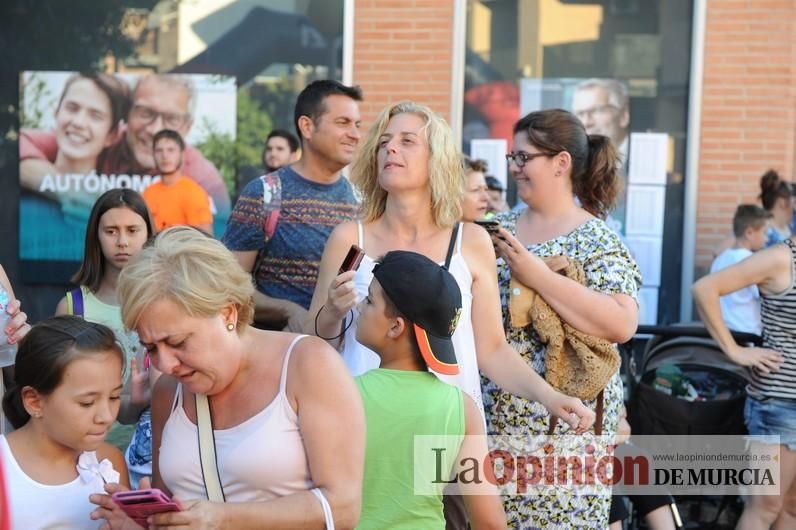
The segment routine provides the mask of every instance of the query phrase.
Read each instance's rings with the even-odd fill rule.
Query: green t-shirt
[[[458,441],[451,447],[444,464],[446,476],[450,471],[465,431],[463,396],[461,390],[441,381],[428,372],[381,369],[374,369],[355,379],[362,397],[366,414],[367,437],[361,519],[358,528],[362,530],[375,529],[407,530],[445,528],[441,495],[414,495],[414,435],[443,435],[457,437]]]

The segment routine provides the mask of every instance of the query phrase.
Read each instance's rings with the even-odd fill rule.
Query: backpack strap
[[[444,267],[447,271],[449,269],[453,254],[456,247],[457,237],[460,227],[461,223],[458,222],[454,225],[450,240],[444,265]]]
[[[275,233],[279,218],[281,206],[281,180],[276,172],[272,172],[260,177],[263,184],[263,207],[264,211],[263,220],[263,228],[266,240],[270,240]]]
[[[67,305],[67,314],[82,317],[84,314],[84,310],[83,295],[81,287],[78,287],[66,293]]]

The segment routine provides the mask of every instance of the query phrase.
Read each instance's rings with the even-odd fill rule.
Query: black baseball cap
[[[390,251],[373,267],[373,275],[378,281],[386,295],[399,311],[411,321],[420,351],[429,368],[435,372],[446,375],[457,375],[459,371],[452,338],[462,312],[462,301],[460,289],[452,275],[444,268],[423,255],[409,251]]]
[[[498,179],[493,176],[485,176],[485,180],[488,190],[496,190],[503,191],[504,189],[502,185]]]

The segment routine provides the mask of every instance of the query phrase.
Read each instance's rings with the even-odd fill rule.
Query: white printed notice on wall
[[[631,133],[630,138],[630,150],[628,180],[629,185],[638,184],[665,185],[669,153],[669,136],[664,133]]]

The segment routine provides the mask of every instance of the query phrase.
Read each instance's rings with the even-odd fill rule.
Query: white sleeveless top
[[[288,365],[292,350],[297,342],[306,335],[300,335],[292,341],[285,355],[281,370],[279,390],[274,400],[258,413],[236,426],[214,432],[218,468],[226,502],[261,502],[311,489],[313,485],[297,415],[291,406],[285,391]],[[185,500],[198,500],[207,499],[200,462],[197,427],[187,416],[183,408],[181,384],[175,394],[175,405],[164,427],[159,452],[160,475],[170,491]]]
[[[89,474],[86,480],[79,475],[73,481],[59,485],[48,485],[39,483],[28,476],[17,463],[4,436],[0,436],[0,458],[3,462],[4,476],[9,506],[2,509],[9,509],[12,530],[61,530],[94,529],[99,528],[103,521],[92,521],[89,514],[97,507],[89,502],[89,495],[97,493],[104,493],[102,477],[97,474]],[[84,452],[83,455],[89,455],[96,462],[95,452]]]
[[[456,281],[460,289],[462,298],[462,314],[452,338],[459,368],[459,374],[454,376],[434,373],[441,380],[458,387],[474,399],[483,416],[483,405],[472,323],[472,276],[462,254],[462,239],[463,227],[460,224],[453,254],[450,261],[449,271]],[[359,314],[354,307],[353,322],[346,331],[342,356],[352,375],[357,376],[379,366],[380,358],[376,353],[356,341],[356,322]],[[355,274],[354,281],[359,302],[367,295],[369,285],[372,279],[375,260],[366,254]],[[358,221],[358,245],[364,249],[364,233],[362,224]]]

